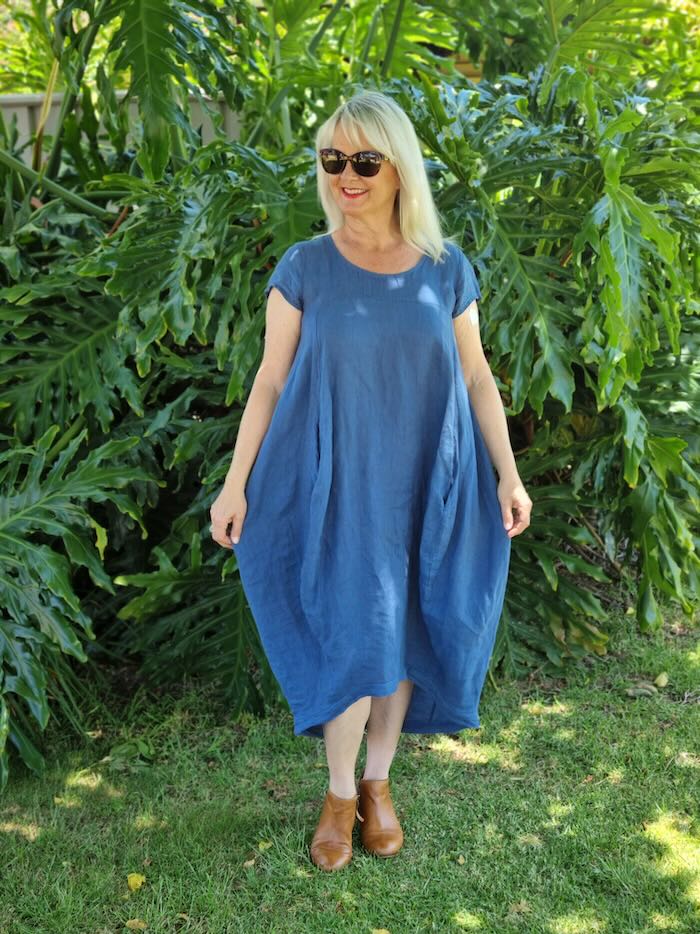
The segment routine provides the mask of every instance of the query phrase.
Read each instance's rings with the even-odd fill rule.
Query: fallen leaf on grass
[[[640,687],[646,688],[650,690],[654,693],[659,693],[655,685],[649,681],[645,680],[640,680],[637,685]]]
[[[457,860],[456,860],[458,864],[463,865],[465,862],[465,858],[461,853],[457,858]]]
[[[271,841],[266,841],[262,840],[264,841],[259,841],[258,846],[258,850],[263,851],[269,849],[273,845]]]
[[[688,766],[696,768],[700,767],[700,756],[694,755],[686,751],[680,751],[674,759],[674,764],[681,766]]]
[[[132,872],[127,875],[127,884],[130,891],[137,891],[143,885],[146,880],[145,876],[139,873]]]
[[[641,697],[652,697],[657,691],[656,687],[640,685],[636,687],[626,689],[626,693],[628,696],[636,698]]]
[[[126,928],[130,930],[147,930],[147,923],[140,919],[130,919],[125,922]]]
[[[244,861],[243,865],[245,868],[249,868],[255,865],[255,858],[253,858],[248,860]]]

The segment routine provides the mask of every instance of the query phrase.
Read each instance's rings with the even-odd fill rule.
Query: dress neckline
[[[331,246],[331,248],[342,261],[356,270],[371,276],[375,276],[381,278],[387,278],[407,275],[414,272],[428,258],[428,254],[423,254],[416,264],[408,269],[399,272],[385,273],[381,273],[366,269],[354,263],[345,257],[341,252],[333,239],[331,233],[325,235]]]

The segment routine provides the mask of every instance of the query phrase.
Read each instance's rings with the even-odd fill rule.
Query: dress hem
[[[368,685],[356,692],[347,699],[340,701],[319,714],[294,715],[294,734],[318,738],[323,738],[323,723],[333,719],[358,700],[365,696],[386,696],[394,693],[400,681],[408,679],[412,681],[422,689],[427,690],[424,686],[426,682],[422,678],[411,673],[403,673],[387,681]],[[453,733],[465,729],[478,729],[481,725],[480,720],[465,713],[451,721],[444,720],[437,722],[433,721],[423,722],[405,719],[401,729],[401,733]]]

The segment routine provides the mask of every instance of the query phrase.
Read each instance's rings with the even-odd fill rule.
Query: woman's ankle
[[[386,780],[389,776],[389,769],[381,767],[376,768],[365,766],[361,778],[363,780]]]
[[[357,796],[357,791],[354,782],[352,783],[335,782],[331,780],[329,783],[329,790],[338,797],[347,799]]]

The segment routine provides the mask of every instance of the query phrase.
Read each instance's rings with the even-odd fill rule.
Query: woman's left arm
[[[532,502],[521,481],[510,442],[507,421],[501,396],[484,352],[480,337],[477,301],[473,301],[465,311],[453,318],[454,331],[465,381],[473,409],[477,417],[482,435],[499,478],[498,493],[505,528],[510,539],[522,532],[530,525]]]

